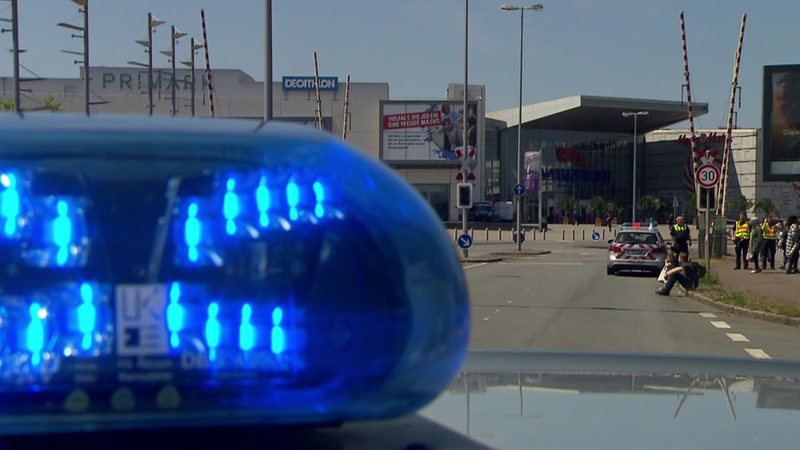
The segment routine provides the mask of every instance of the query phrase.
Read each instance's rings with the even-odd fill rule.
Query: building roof
[[[522,111],[522,123],[525,128],[582,131],[613,132],[630,132],[633,126],[631,117],[622,117],[623,112],[649,111],[647,115],[637,116],[637,129],[642,133],[663,128],[688,120],[688,106],[686,102],[579,95],[523,106]],[[509,109],[486,113],[487,118],[503,121],[507,127],[515,127],[520,119],[517,107]],[[692,107],[695,118],[708,113],[708,103],[693,103]]]

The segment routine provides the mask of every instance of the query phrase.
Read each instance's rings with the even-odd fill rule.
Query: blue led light
[[[286,333],[281,325],[283,318],[283,310],[279,307],[275,307],[272,313],[271,345],[271,352],[278,355],[284,352],[286,348]]]
[[[321,218],[324,216],[325,212],[324,204],[325,198],[325,190],[323,186],[318,180],[313,183],[313,190],[315,194],[316,203],[315,208],[315,213],[316,217]]]
[[[241,313],[241,323],[239,329],[239,348],[243,351],[249,351],[253,349],[255,345],[255,328],[251,322],[253,313],[251,305],[247,303],[242,306]]]
[[[69,207],[65,201],[59,201],[57,204],[57,210],[58,216],[53,222],[53,242],[58,246],[57,257],[57,264],[62,267],[67,261],[69,254],[69,248],[72,238],[72,222],[68,215],[69,213]]]
[[[270,192],[266,185],[266,176],[261,176],[259,180],[259,184],[255,192],[257,207],[259,214],[259,223],[261,227],[268,227],[270,222],[268,214],[271,205]]]
[[[235,192],[236,182],[233,178],[229,178],[226,183],[226,192],[224,196],[223,207],[223,214],[226,220],[226,230],[227,234],[232,235],[236,234],[236,223],[235,221],[240,212],[240,208],[238,195]]]
[[[15,174],[4,173],[0,175],[0,184],[4,189],[0,197],[0,213],[5,220],[4,229],[5,236],[11,236],[16,232],[17,218],[20,212],[20,196],[16,184],[17,184]]]
[[[198,204],[193,202],[188,205],[187,212],[187,216],[184,227],[184,238],[185,242],[188,247],[188,252],[187,256],[190,261],[197,261],[199,256],[197,247],[200,241],[202,226],[201,221],[197,218],[198,210]]]
[[[170,333],[170,345],[173,349],[179,347],[180,343],[180,338],[178,333],[184,328],[185,310],[184,306],[179,303],[181,295],[181,287],[180,283],[175,282],[170,284],[169,293],[169,302],[166,313],[167,321],[167,328]]]
[[[92,334],[95,330],[97,318],[97,310],[93,303],[94,297],[91,285],[87,283],[82,283],[80,287],[80,294],[82,302],[77,308],[78,324],[78,329],[83,335],[81,342],[81,348],[84,350],[89,350],[92,344]]]
[[[38,365],[41,361],[41,353],[44,347],[45,328],[44,321],[47,317],[47,310],[37,303],[32,303],[29,308],[29,321],[26,332],[26,344],[27,350],[31,352],[31,364]]]
[[[289,208],[289,216],[290,220],[294,221],[298,219],[299,215],[298,209],[298,205],[300,200],[300,190],[298,186],[293,179],[287,183],[286,188],[286,196],[287,204]]]
[[[220,309],[218,302],[211,302],[207,309],[208,314],[205,326],[205,330],[204,334],[206,343],[208,350],[209,360],[214,361],[216,358],[216,351],[220,344],[221,330],[221,325],[218,317]]]

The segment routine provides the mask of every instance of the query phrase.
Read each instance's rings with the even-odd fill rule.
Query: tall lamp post
[[[649,111],[638,111],[636,112],[622,112],[622,116],[627,118],[632,116],[634,119],[633,144],[633,159],[632,200],[632,222],[636,222],[637,196],[637,120],[638,116],[643,116],[649,114]]]
[[[169,57],[171,62],[171,76],[172,80],[171,85],[171,96],[172,116],[177,115],[176,86],[177,82],[176,77],[176,66],[175,53],[176,55],[175,47],[178,39],[186,35],[187,34],[177,30],[175,26],[171,26],[171,49],[166,51],[161,51],[161,53]]]
[[[517,184],[521,186],[523,182],[522,175],[522,106],[523,76],[523,38],[524,10],[531,10],[537,11],[543,9],[543,5],[539,4],[535,4],[526,6],[518,6],[503,4],[500,9],[508,11],[520,11],[520,43],[519,88],[519,94],[517,150],[516,166],[517,172]],[[522,197],[518,195],[516,213],[516,223],[517,243],[518,251],[521,251],[522,237],[521,229],[522,201]]]
[[[152,46],[152,36],[154,28],[165,23],[164,21],[159,20],[152,15],[152,13],[148,13],[147,17],[148,23],[148,32],[147,39],[137,40],[135,42],[145,47],[148,54],[148,62],[146,66],[148,70],[148,115],[152,116],[153,112],[153,69]],[[132,61],[128,63],[139,66],[144,66],[144,64]]]
[[[195,115],[195,69],[195,52],[200,49],[203,48],[203,44],[196,43],[193,37],[190,40],[190,61],[181,61],[181,63],[189,67],[190,67],[190,78],[191,100],[190,99],[191,116],[194,117]]]
[[[79,9],[83,14],[83,27],[61,22],[56,25],[73,30],[83,32],[83,35],[72,35],[73,38],[78,37],[82,38],[83,42],[83,53],[64,50],[61,51],[66,53],[82,55],[83,61],[75,61],[75,63],[82,62],[84,67],[84,92],[85,112],[88,117],[90,114],[90,94],[89,87],[90,83],[89,68],[89,0],[70,0],[84,9]]]

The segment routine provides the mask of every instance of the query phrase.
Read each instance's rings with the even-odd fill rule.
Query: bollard
[[[474,228],[470,228],[468,231],[469,235],[473,238],[474,241]]]
[[[561,238],[563,242],[565,239],[565,230],[562,229],[562,236]]]
[[[546,229],[542,231],[542,240],[545,241],[546,239],[546,235],[547,231]]]
[[[453,230],[453,239],[456,240],[458,239],[458,230],[459,229],[455,228]]]
[[[536,230],[537,232],[536,228],[533,228],[532,231],[533,237],[532,235],[532,240],[536,241]]]
[[[489,242],[489,229],[487,226],[485,229],[485,241]]]
[[[502,228],[498,227],[497,231],[498,233],[498,242],[502,242]]]

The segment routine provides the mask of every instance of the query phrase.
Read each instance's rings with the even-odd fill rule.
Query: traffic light
[[[470,183],[458,183],[457,186],[458,191],[457,202],[457,208],[467,209],[471,208],[473,203],[472,194],[472,189],[473,185]]]

